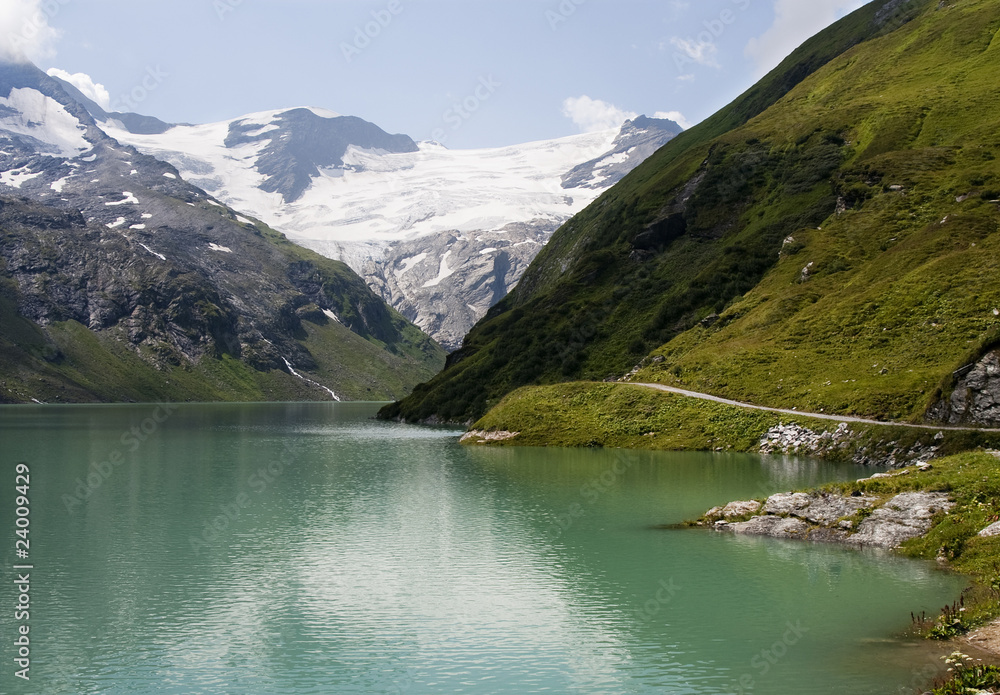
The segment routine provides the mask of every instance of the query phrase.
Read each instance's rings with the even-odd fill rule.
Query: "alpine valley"
[[[307,248],[349,264],[384,300],[451,351],[459,348],[467,331],[512,289],[555,230],[681,131],[673,121],[640,117],[617,129],[491,150],[450,150],[435,142],[416,142],[404,135],[391,135],[361,119],[314,108],[264,112],[210,125],[131,129],[126,121],[90,109],[111,136],[175,166],[182,177],[236,210],[253,215]]]
[[[443,373],[382,413],[384,417],[471,423],[486,416],[476,429],[507,432],[509,443],[675,447],[667,433],[686,431],[685,446],[717,447],[741,426],[713,412],[677,418],[665,413],[678,398],[593,381],[655,382],[759,405],[887,420],[989,424],[1000,422],[1000,285],[996,283],[1000,240],[1000,88],[995,78],[1000,62],[1000,5],[990,0],[895,0],[867,4],[806,42],[756,85],[712,117],[674,139],[557,232],[512,292],[475,326]],[[756,446],[762,433],[755,424],[743,445]]]

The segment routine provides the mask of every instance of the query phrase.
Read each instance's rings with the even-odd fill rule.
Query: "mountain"
[[[434,142],[416,143],[405,135],[391,135],[365,121],[310,107],[253,114],[215,124],[172,127],[162,132],[142,134],[111,117],[101,125],[117,139],[174,165],[182,177],[233,208],[257,217],[304,246],[351,265],[382,298],[450,350],[459,348],[468,329],[511,289],[557,227],[682,130],[674,121],[641,117],[619,129],[497,149],[452,151]]]
[[[268,399],[373,399],[402,394],[441,365],[441,348],[384,303],[347,266],[294,245],[264,224],[240,215],[182,179],[174,167],[110,138],[64,84],[28,64],[0,64],[0,398],[0,402],[61,401]]]
[[[1000,394],[995,350],[1000,343],[1000,287],[995,283],[1000,247],[999,87],[993,77],[1000,60],[1000,6],[987,0],[893,2],[869,3],[805,43],[759,83],[713,117],[677,137],[560,229],[531,265],[516,289],[475,326],[442,373],[384,412],[383,417],[473,422],[517,387],[580,380],[631,379],[668,384],[763,405],[892,419],[996,422],[994,395]],[[589,397],[579,394],[564,404],[566,418]]]

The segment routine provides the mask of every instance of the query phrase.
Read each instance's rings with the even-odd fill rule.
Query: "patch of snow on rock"
[[[42,172],[34,173],[27,172],[22,170],[16,171],[7,171],[0,174],[0,182],[14,188],[20,188],[22,184],[41,175]]]
[[[126,197],[122,201],[106,202],[105,205],[108,206],[118,206],[126,204],[138,204],[139,200],[130,192],[126,191],[121,194]]]

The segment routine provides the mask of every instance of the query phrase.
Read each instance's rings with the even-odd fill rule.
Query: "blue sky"
[[[79,76],[74,81],[105,101],[174,122],[205,123],[263,110],[310,105],[364,118],[391,132],[403,132],[418,140],[439,139],[450,147],[489,147],[563,136],[615,123],[632,114],[681,113],[689,124],[703,120],[745,90],[798,44],[836,19],[866,3],[862,0],[38,0],[1,0],[0,31],[4,52],[24,55],[44,69],[57,68]]]

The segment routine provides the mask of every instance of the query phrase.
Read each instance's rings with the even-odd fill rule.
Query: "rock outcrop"
[[[901,446],[896,442],[873,442],[859,446],[857,436],[848,423],[840,423],[834,431],[815,431],[795,423],[773,426],[759,442],[758,451],[763,454],[778,454],[808,456],[849,460],[859,465],[885,465],[896,468],[911,465],[922,465],[937,455],[940,447],[929,443],[916,442],[907,447]],[[935,438],[935,442],[941,441],[945,435],[939,433]]]
[[[509,224],[498,230],[466,234],[459,232],[426,236],[389,245],[382,256],[360,260],[360,270],[367,283],[388,303],[451,351],[459,349],[468,330],[513,289],[536,254],[543,248],[561,221],[537,220],[530,222]]]
[[[717,507],[706,514],[706,519],[713,522],[716,530],[748,535],[842,543],[859,546],[892,549],[929,531],[935,515],[951,510],[953,504],[944,493],[922,492],[903,492],[884,502],[873,496],[848,496],[816,492],[812,493],[779,493],[768,498],[762,509],[763,513],[742,521],[730,522],[726,519],[723,508]]]
[[[873,511],[871,515],[862,521],[857,532],[850,537],[849,541],[859,545],[886,548],[895,548],[905,541],[919,536],[928,531],[932,524],[934,515],[951,509],[953,505],[945,493],[913,492],[897,494],[881,507]]]
[[[937,403],[928,413],[929,419],[952,424],[963,424],[989,426],[1000,426],[1000,350],[987,353],[977,362],[956,372],[957,382],[949,397]]]
[[[510,440],[516,438],[521,432],[497,431],[490,432],[479,430],[473,430],[464,434],[460,439],[460,443],[472,443],[477,444]]]

